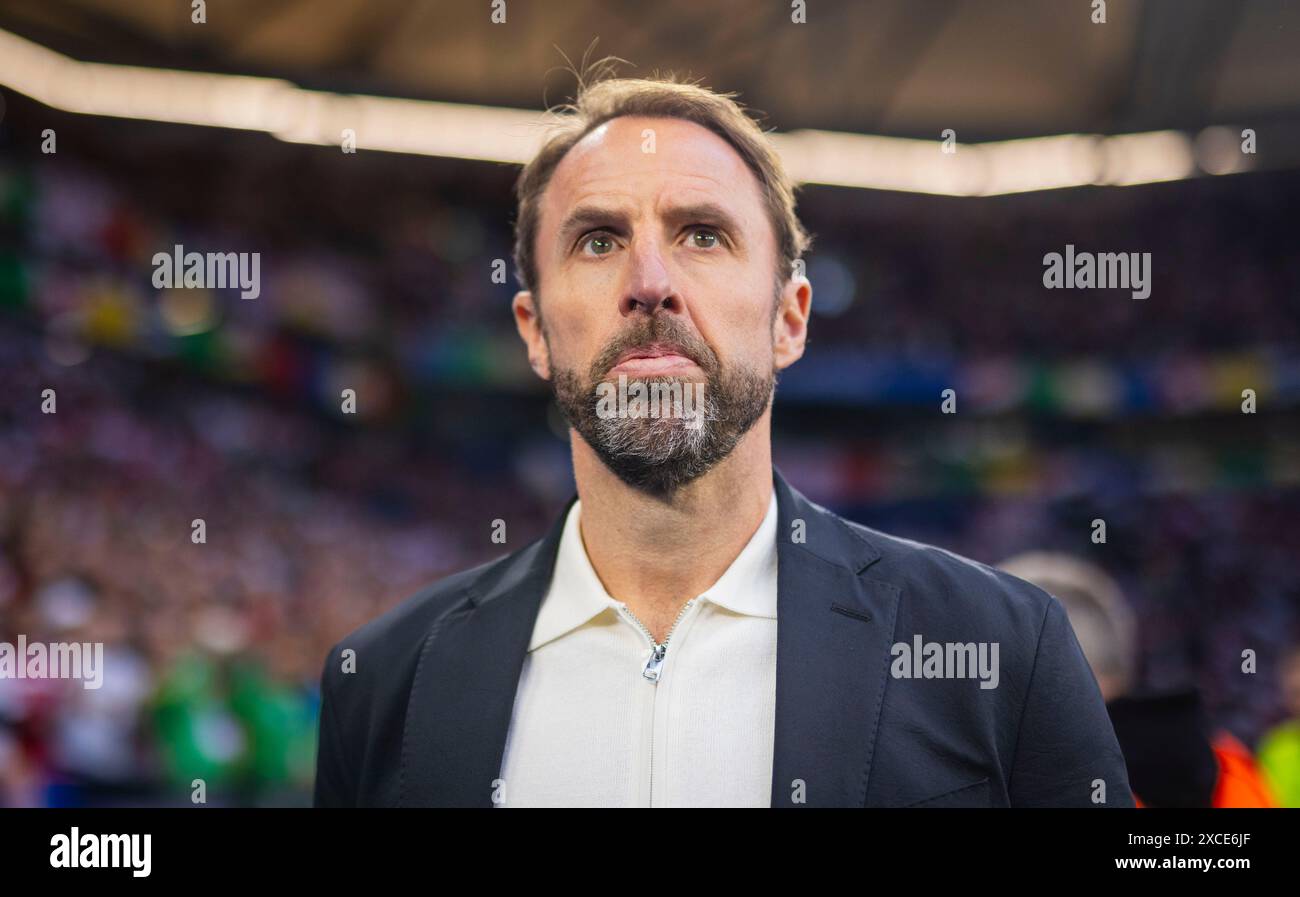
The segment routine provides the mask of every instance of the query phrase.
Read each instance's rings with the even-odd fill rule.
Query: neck
[[[626,484],[609,470],[576,431],[570,431],[575,477],[581,505],[580,529],[587,554],[608,594],[625,603],[660,642],[684,603],[712,586],[737,557],[761,523],[769,507],[773,487],[770,442],[770,407],[724,460],[705,475],[678,490],[671,497],[651,496]]]

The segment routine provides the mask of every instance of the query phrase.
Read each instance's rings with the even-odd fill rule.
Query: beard
[[[773,366],[758,370],[722,366],[709,345],[674,317],[658,315],[642,319],[609,342],[598,354],[585,374],[554,366],[552,382],[557,403],[568,424],[577,431],[605,465],[627,485],[654,496],[666,498],[703,475],[726,458],[767,409],[777,380]],[[637,416],[601,412],[601,391],[608,395],[618,385],[609,370],[626,351],[660,343],[691,359],[706,374],[703,382],[672,376],[627,378],[628,388],[644,383],[645,393],[702,395],[692,415],[669,414]]]

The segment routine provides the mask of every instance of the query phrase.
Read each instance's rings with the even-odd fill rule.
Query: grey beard
[[[770,370],[765,377],[751,371],[721,372],[711,369],[705,383],[702,405],[695,410],[702,420],[692,420],[677,416],[641,417],[599,416],[597,382],[586,383],[572,370],[554,370],[553,385],[559,409],[606,466],[628,485],[653,496],[666,497],[703,475],[728,456],[766,410],[774,392],[775,372]],[[647,378],[641,382],[666,384],[679,383],[685,390],[693,383],[672,378]]]

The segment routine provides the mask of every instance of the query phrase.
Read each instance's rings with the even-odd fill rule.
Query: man
[[[550,383],[569,423],[577,496],[542,539],[502,559],[438,582],[339,642],[325,662],[316,805],[600,806],[1132,806],[1125,767],[1094,680],[1058,602],[1025,582],[937,548],[899,539],[849,522],[806,500],[773,470],[770,453],[771,402],[776,375],[804,352],[812,289],[797,263],[809,240],[795,216],[793,190],[763,132],[729,97],[671,81],[610,79],[589,86],[519,179],[515,258],[522,287],[512,309],[533,370]],[[671,397],[647,414],[647,386]]]

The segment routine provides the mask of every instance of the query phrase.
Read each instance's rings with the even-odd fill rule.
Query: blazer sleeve
[[[356,805],[356,792],[351,770],[355,768],[348,762],[338,728],[338,702],[333,679],[340,673],[338,646],[329,651],[321,675],[321,699],[317,746],[317,760],[313,799],[313,807],[352,807]]]
[[[1125,762],[1097,684],[1061,603],[1053,597],[1049,602],[1040,633],[1019,730],[1009,786],[1011,806],[1134,807]]]

